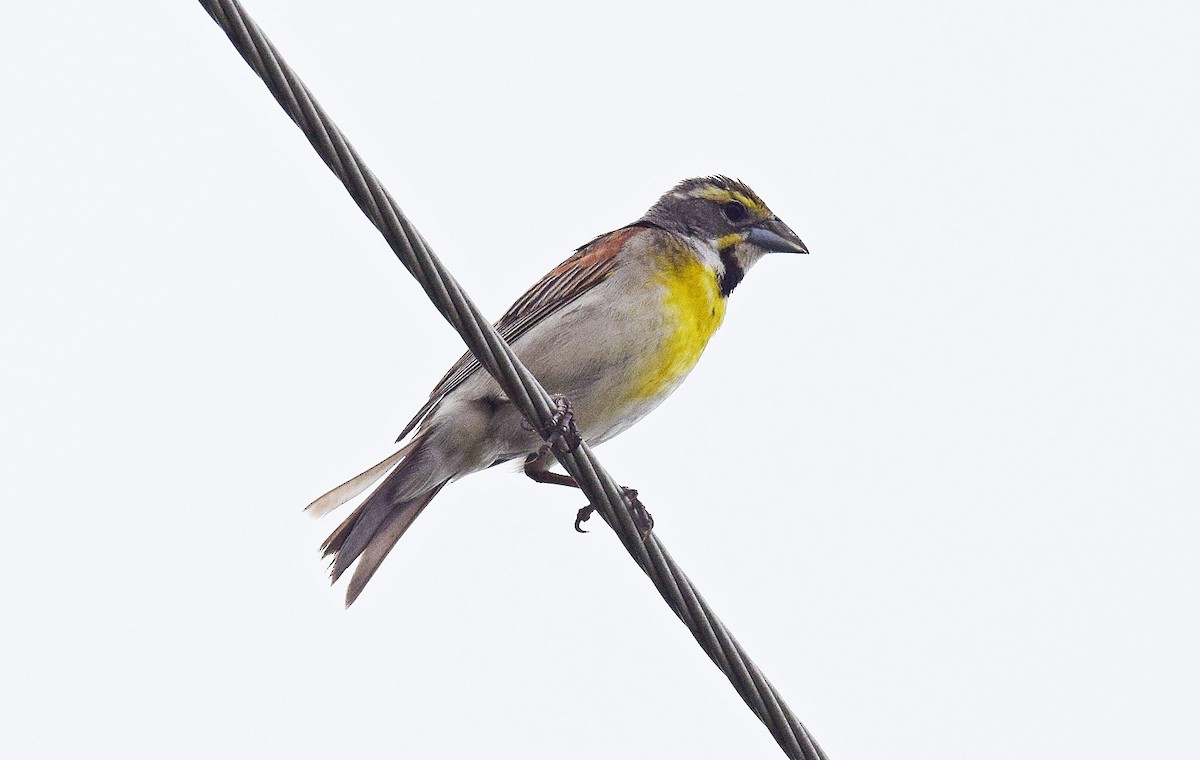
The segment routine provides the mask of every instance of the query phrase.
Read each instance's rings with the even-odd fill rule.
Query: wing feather
[[[601,236],[578,249],[573,255],[547,274],[517,300],[494,325],[501,336],[511,344],[549,316],[572,302],[605,280],[615,268],[617,255],[631,237],[641,231],[638,226],[629,226]],[[454,364],[433,389],[428,400],[406,426],[397,439],[402,440],[428,416],[446,395],[457,388],[480,368],[480,364],[469,351]]]

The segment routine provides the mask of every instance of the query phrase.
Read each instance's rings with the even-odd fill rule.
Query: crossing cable
[[[443,317],[455,328],[484,369],[489,372],[536,431],[551,431],[556,407],[550,395],[529,372],[431,251],[429,246],[270,41],[236,0],[199,0],[307,138],[322,159],[339,178],[363,212],[380,231],[404,266],[417,280]],[[744,701],[765,725],[787,756],[796,760],[827,760],[827,756],[712,610],[652,531],[643,538],[625,492],[597,461],[585,442],[569,454],[555,450],[558,460],[579,485],[593,507],[614,530],[622,543],[711,659],[723,671]]]

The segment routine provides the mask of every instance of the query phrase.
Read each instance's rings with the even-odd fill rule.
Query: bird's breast
[[[648,399],[668,395],[694,367],[711,337],[720,326],[725,316],[726,300],[720,293],[718,278],[713,268],[690,255],[672,258],[655,276],[662,289],[662,334],[656,350],[651,351],[640,369],[638,382],[634,386],[632,395],[636,398]]]

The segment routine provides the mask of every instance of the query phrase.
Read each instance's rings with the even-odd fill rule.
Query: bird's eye
[[[747,218],[748,212],[746,208],[741,202],[735,201],[730,201],[722,204],[722,209],[725,216],[732,222],[737,223],[743,221]]]

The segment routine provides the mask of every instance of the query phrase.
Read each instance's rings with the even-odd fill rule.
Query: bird
[[[495,328],[559,404],[563,426],[554,438],[572,437],[596,446],[623,432],[661,404],[690,373],[725,316],[727,299],[755,263],[768,253],[809,253],[801,239],[744,183],[721,175],[685,179],[666,193],[637,221],[592,239],[538,281],[495,322]],[[321,552],[330,559],[332,584],[354,565],[344,602],[348,608],[358,597],[400,537],[448,482],[502,463],[524,459],[524,473],[540,482],[575,485],[569,476],[548,471],[555,462],[551,445],[525,421],[494,380],[468,351],[449,369],[396,440],[403,445],[386,459],[313,501],[305,510],[319,517],[375,488],[322,543]]]

